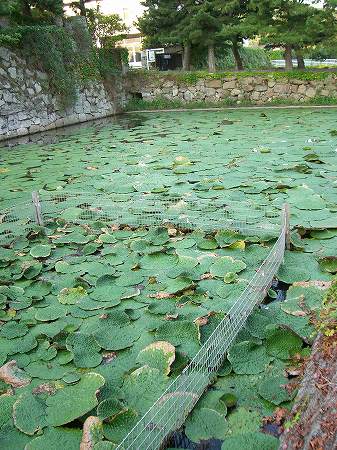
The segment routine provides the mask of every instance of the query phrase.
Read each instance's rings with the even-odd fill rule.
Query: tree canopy
[[[189,55],[191,46],[207,47],[208,51],[208,63],[210,72],[215,70],[214,51],[214,46],[227,44],[231,47],[236,63],[236,69],[242,70],[243,66],[240,54],[240,47],[244,39],[258,37],[261,43],[270,48],[283,46],[288,69],[292,67],[292,52],[296,53],[300,69],[304,67],[302,52],[308,47],[331,41],[336,35],[336,14],[337,0],[325,0],[323,7],[319,8],[302,0],[229,0],[225,2],[220,0],[145,0],[141,3],[147,8],[145,12],[138,22],[138,26],[145,38],[144,43],[146,47],[174,45],[179,44],[184,48],[184,68],[189,69]]]

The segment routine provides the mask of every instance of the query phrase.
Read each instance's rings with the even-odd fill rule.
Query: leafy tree
[[[334,18],[329,9],[318,9],[304,2],[306,0],[251,0],[251,6],[252,14],[249,20],[254,20],[258,26],[259,33],[262,37],[262,42],[266,44],[270,47],[284,47],[285,51],[284,55],[287,69],[293,69],[292,56],[292,51],[295,51],[298,61],[298,68],[304,68],[304,62],[302,54],[303,49],[311,45],[317,44],[327,38],[331,33],[333,28]]]
[[[184,50],[183,59],[183,68],[189,71],[190,61],[191,42],[189,38],[189,33],[186,27],[189,23],[188,14],[188,9],[185,3],[179,0],[144,0],[142,3],[146,9],[142,17],[138,18],[137,26],[145,37],[143,44],[146,48],[163,47],[173,45],[182,45]]]
[[[225,40],[230,42],[237,70],[243,70],[243,62],[239,50],[239,46],[243,41],[244,38],[248,38],[252,36],[256,30],[253,22],[248,20],[250,11],[249,7],[250,1],[248,0],[229,0],[225,2],[218,0],[218,4],[222,14],[221,18],[222,20],[222,24],[221,37]]]
[[[96,9],[88,9],[86,13],[87,21],[89,30],[92,36],[94,41],[101,47],[110,48],[114,47],[117,42],[126,37],[125,33],[129,30],[126,26],[122,21],[121,17],[117,14],[113,14],[107,15],[100,13],[99,7]]]
[[[87,3],[91,0],[77,0],[72,2],[71,2],[69,6],[76,12],[77,12],[82,16],[86,17],[87,15],[86,3]]]
[[[221,13],[217,6],[217,0],[207,0],[197,3],[191,0],[190,5],[188,22],[186,26],[186,30],[188,33],[189,40],[194,44],[201,43],[208,48],[208,68],[210,72],[215,72],[216,68],[215,63],[215,56],[214,49],[216,42],[220,37],[221,25]]]
[[[13,24],[26,25],[43,22],[50,23],[54,22],[56,17],[61,17],[63,14],[63,0],[2,0],[2,4],[1,6],[3,13],[7,14]]]

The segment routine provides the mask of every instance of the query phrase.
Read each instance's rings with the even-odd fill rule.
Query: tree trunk
[[[30,6],[28,1],[27,0],[23,0],[22,3],[22,11],[23,15],[27,17],[31,17],[32,16]]]
[[[235,41],[232,41],[232,50],[235,61],[236,70],[240,71],[244,69],[243,64],[243,62],[240,54],[237,40],[233,40]]]
[[[190,69],[190,63],[191,45],[188,43],[187,42],[184,46],[183,51],[183,70],[185,71],[189,71]]]
[[[286,45],[285,48],[284,54],[285,62],[285,69],[287,70],[291,70],[293,69],[292,56],[292,48],[290,45]]]
[[[79,5],[80,15],[86,17],[86,13],[85,0],[79,0]]]
[[[215,58],[214,48],[214,44],[213,43],[208,45],[208,70],[210,73],[214,73],[216,71]]]
[[[298,49],[294,52],[296,53],[297,65],[298,69],[302,70],[305,69],[305,64],[302,52],[300,49]]]

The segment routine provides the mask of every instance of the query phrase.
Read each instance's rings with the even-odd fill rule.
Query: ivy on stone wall
[[[80,27],[75,27],[73,23],[71,29],[51,25],[45,26],[18,26],[4,29],[0,31],[0,44],[20,53],[32,67],[47,73],[50,90],[59,97],[61,106],[65,107],[74,103],[78,86],[90,80],[99,80],[120,74],[122,69],[122,62],[125,49],[112,49],[105,51],[93,47],[91,42],[86,41],[85,50],[83,47],[83,38]]]
[[[227,78],[232,78],[261,77],[268,79],[295,79],[305,81],[324,80],[333,75],[336,72],[326,71],[274,71],[270,72],[262,71],[231,71],[211,73],[203,71],[181,72],[176,71],[176,72],[171,71],[163,72],[153,70],[149,71],[143,70],[138,70],[130,73],[130,77],[139,78],[149,78],[153,81],[157,81],[161,85],[165,79],[183,83],[189,85],[194,85],[200,80],[218,79],[221,80]]]

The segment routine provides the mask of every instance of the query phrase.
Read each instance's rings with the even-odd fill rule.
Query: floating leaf
[[[98,401],[96,395],[97,390],[103,386],[105,382],[104,378],[100,375],[95,373],[86,373],[76,385],[66,386],[57,390],[55,394],[47,398],[46,402],[47,406],[47,421],[50,425],[59,426],[70,422],[82,416],[88,412],[98,404]]]
[[[194,354],[198,351],[200,347],[199,336],[199,332],[198,328],[194,323],[187,321],[174,321],[165,323],[159,326],[156,333],[156,339],[167,341],[175,346],[179,345],[182,352],[184,352],[190,356],[194,356]]]
[[[170,368],[175,359],[175,347],[168,342],[164,341],[158,341],[149,345],[139,352],[137,360],[141,365],[146,365],[150,367],[158,369],[167,375],[170,371]]]
[[[238,273],[245,269],[247,265],[243,261],[239,260],[235,260],[235,259],[229,256],[224,256],[226,257],[217,258],[217,260],[211,265],[210,270],[211,274],[216,277],[221,277],[221,278],[225,277],[229,273]]]
[[[14,403],[13,410],[13,417],[14,423],[17,428],[24,433],[29,435],[33,435],[37,431],[47,426],[46,417],[46,407],[45,403],[42,399],[37,396],[30,393],[28,393],[20,396],[18,400]]]
[[[187,436],[191,441],[195,442],[199,442],[203,440],[216,439],[223,439],[226,437],[226,433],[228,429],[228,425],[226,420],[224,416],[220,414],[216,411],[208,408],[201,408],[194,411],[188,418],[185,424],[185,432]]]
[[[319,264],[322,270],[333,274],[337,273],[337,257],[335,256],[329,256],[327,257],[326,257],[319,259]]]
[[[266,328],[267,335],[266,344],[266,349],[269,354],[275,357],[282,359],[288,359],[302,348],[302,339],[290,330],[285,328],[273,325],[268,325]]]
[[[51,247],[50,245],[38,244],[31,248],[30,253],[31,256],[35,258],[45,258],[49,256],[51,252]]]
[[[287,391],[285,387],[289,382],[289,380],[283,376],[278,376],[276,377],[269,377],[264,380],[259,386],[258,391],[261,396],[265,399],[276,405],[280,405],[283,401],[284,402],[291,400],[295,395],[295,391],[291,394]]]
[[[235,373],[240,374],[256,374],[262,372],[267,364],[271,361],[271,357],[267,355],[265,347],[261,345],[255,343],[251,341],[243,341],[231,347],[228,355],[228,359],[230,362]]]
[[[80,287],[72,288],[65,288],[61,290],[58,296],[58,299],[61,304],[69,304],[71,305],[76,303],[80,301],[83,297],[87,295],[87,292],[83,287],[79,286]]]
[[[162,374],[158,369],[151,368],[147,366],[143,366],[126,376],[122,390],[128,405],[140,414],[145,414],[148,408],[153,404],[154,400],[158,399],[163,392],[168,383],[168,378]]]
[[[250,433],[244,433],[233,436],[230,436],[226,438],[222,445],[221,450],[241,450],[245,449],[254,450],[277,450],[279,447],[279,440],[271,435],[258,432],[252,432]]]
[[[43,435],[37,437],[29,442],[25,448],[25,450],[60,450],[60,448],[67,450],[78,450],[81,440],[82,434],[81,430],[73,428],[67,428],[59,427],[57,428],[49,428],[45,430]]]
[[[102,355],[99,353],[101,348],[93,336],[77,332],[69,334],[66,340],[66,348],[74,354],[74,363],[77,367],[84,368],[90,368],[98,366],[102,360]]]

